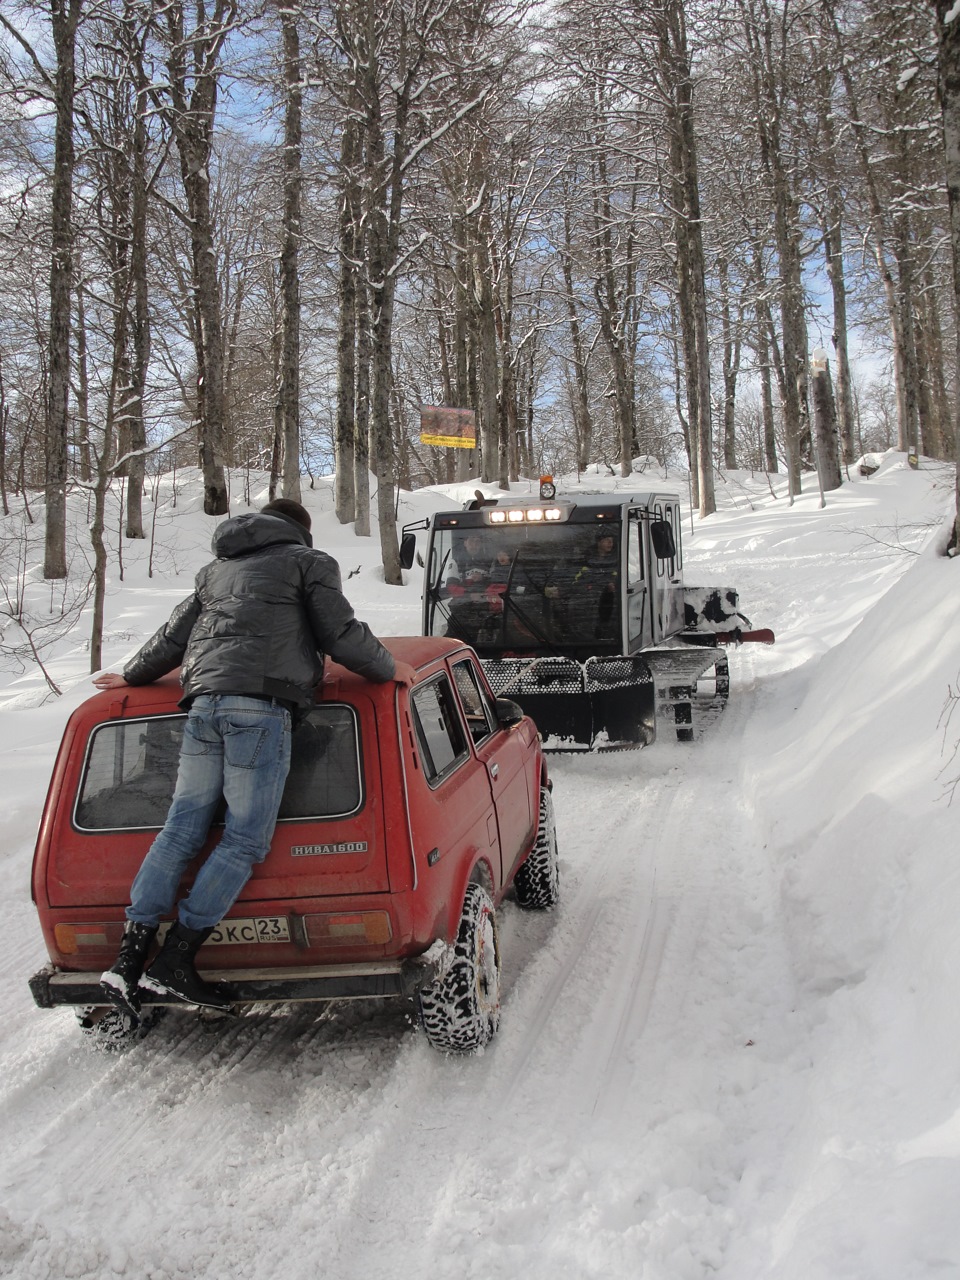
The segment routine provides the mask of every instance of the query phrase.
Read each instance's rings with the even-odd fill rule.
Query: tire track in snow
[[[494,1211],[477,1189],[503,1176],[491,1134],[509,1130],[512,1116],[537,1114],[546,1131],[549,1115],[574,1113],[588,1126],[612,1062],[625,1040],[641,1034],[670,913],[654,911],[656,842],[649,841],[640,857],[618,845],[617,833],[634,826],[641,811],[648,831],[662,826],[680,791],[677,766],[662,764],[669,784],[630,791],[605,806],[601,815],[591,810],[590,848],[574,897],[562,900],[546,944],[525,967],[506,1006],[500,1036],[484,1054],[472,1059],[438,1059],[427,1050],[428,1077],[392,1081],[403,1098],[377,1142],[375,1162],[354,1193],[356,1207],[371,1203],[390,1204],[389,1219],[368,1221],[363,1241],[352,1240],[350,1251],[330,1264],[339,1280],[362,1280],[388,1256],[398,1223],[404,1223],[406,1267],[424,1269],[434,1277],[469,1273],[452,1256],[451,1234],[466,1203],[482,1222]],[[612,1000],[617,1015],[604,1015],[599,1028],[607,1047],[599,1054],[589,1019],[575,1019],[576,1039],[569,1043],[571,1005],[575,998],[589,1009]],[[582,812],[586,791],[596,788],[596,771],[610,767],[593,758],[585,767],[585,776],[570,778],[571,800]],[[546,1075],[555,1087],[557,1034],[573,1056],[568,1078],[544,1098],[538,1083]],[[452,1167],[436,1168],[434,1154],[448,1139],[461,1154]],[[612,991],[596,991],[597,973],[611,975]],[[419,1171],[415,1180],[403,1180],[387,1171],[405,1168]],[[630,929],[630,920],[646,918],[647,928]],[[650,963],[654,966],[641,984],[635,978]],[[566,770],[556,770],[561,795]],[[633,870],[625,886],[623,861]],[[616,940],[613,966],[609,965],[611,940]],[[421,1125],[410,1117],[425,1116]]]
[[[523,1039],[513,1054],[501,1086],[503,1103],[510,1101],[523,1077],[528,1061],[538,1047],[543,1032],[576,972],[578,963],[590,944],[605,906],[603,891],[610,865],[610,852],[608,848],[605,858],[592,864],[580,884],[576,898],[569,908],[562,897],[557,913],[561,925],[567,912],[576,920],[572,937],[566,937],[564,929],[556,941],[563,951],[545,991],[538,992],[529,977],[507,1011],[507,1018],[523,1018],[523,1005],[537,1000],[532,1019],[524,1024]],[[547,958],[542,952],[538,957],[541,967],[547,963]]]
[[[636,981],[631,998],[620,1016],[612,1042],[597,1076],[592,1113],[595,1118],[608,1119],[619,1113],[633,1075],[632,1067],[624,1060],[626,1047],[639,1039],[645,1028],[654,997],[655,986],[672,920],[671,909],[655,897],[646,922],[639,951],[631,970]]]
[[[607,892],[608,881],[619,868],[615,836],[641,811],[648,831],[659,830],[676,799],[677,787],[661,786],[649,790],[638,807],[636,794],[625,797],[612,813],[606,812],[599,830],[593,829],[601,855],[591,860],[571,905],[562,898],[558,911],[560,918],[549,947],[537,957],[537,968],[543,968],[553,960],[555,971],[545,991],[539,990],[533,975],[528,975],[522,991],[506,1012],[511,1020],[523,1016],[523,1005],[536,1004],[532,1019],[524,1025],[523,1039],[512,1055],[503,1085],[502,1103],[511,1104],[525,1079],[529,1062],[540,1047],[543,1034],[572,982],[577,980],[579,967],[596,940],[602,917],[623,893],[626,886],[619,884],[616,898]],[[656,889],[655,855],[651,844],[639,863],[632,868],[634,882],[639,885],[637,904],[647,924],[641,936],[646,937]],[[571,938],[564,926],[567,914],[577,922]],[[623,950],[629,950],[629,928],[623,937]],[[588,769],[583,780],[584,789],[588,786],[593,769]],[[586,764],[602,768],[599,758],[591,758]],[[562,948],[559,959],[555,953]]]

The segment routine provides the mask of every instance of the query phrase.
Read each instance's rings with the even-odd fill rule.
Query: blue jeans
[[[174,796],[164,826],[149,850],[132,886],[128,920],[154,927],[172,911],[182,874],[205,842],[222,795],[227,804],[223,836],[201,866],[189,894],[179,905],[179,919],[185,927],[198,930],[216,925],[233,905],[257,864],[267,857],[290,764],[291,714],[285,707],[259,698],[214,694],[197,696],[190,708],[184,732]]]

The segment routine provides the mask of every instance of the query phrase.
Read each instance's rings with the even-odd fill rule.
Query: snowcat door
[[[632,653],[653,644],[653,623],[650,593],[651,567],[645,536],[644,510],[638,508],[629,511],[626,529],[626,570],[624,611],[625,615],[627,652]]]
[[[681,513],[678,501],[672,497],[657,498],[649,513],[648,531],[651,572],[650,578],[654,629],[653,640],[656,644],[682,631],[684,627],[684,609],[682,568]]]

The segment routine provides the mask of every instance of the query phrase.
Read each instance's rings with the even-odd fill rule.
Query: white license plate
[[[291,941],[287,917],[255,917],[247,918],[226,919],[217,926],[204,945],[236,945],[260,943],[277,943]]]

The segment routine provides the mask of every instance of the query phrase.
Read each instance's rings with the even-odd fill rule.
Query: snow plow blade
[[[659,723],[664,722],[682,741],[693,739],[693,708],[697,705],[721,709],[729,693],[729,674],[726,654],[719,649],[715,633],[697,643],[666,645],[629,656],[592,657],[583,662],[563,657],[485,660],[484,667],[494,693],[515,700],[536,723],[546,751],[607,751],[639,748],[654,743]],[[697,694],[697,683],[712,670],[714,685],[708,699]]]
[[[638,747],[651,743],[655,737],[656,697],[654,679],[644,655],[592,657],[583,662],[565,657],[487,659],[482,663],[495,695],[511,698],[535,721],[546,751],[597,751]]]

